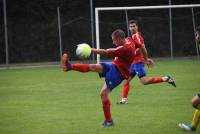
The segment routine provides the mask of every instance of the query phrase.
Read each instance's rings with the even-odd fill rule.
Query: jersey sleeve
[[[142,33],[137,32],[136,34],[131,37],[133,38],[136,48],[141,48],[139,47],[144,46],[144,40],[141,34]]]
[[[118,46],[120,47],[107,49],[107,51],[108,55],[113,57],[117,57],[123,54],[124,52],[124,47],[122,46]]]

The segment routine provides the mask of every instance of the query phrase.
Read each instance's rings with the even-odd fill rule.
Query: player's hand
[[[154,65],[154,61],[152,59],[148,58],[145,62],[145,63],[148,67],[152,67]]]

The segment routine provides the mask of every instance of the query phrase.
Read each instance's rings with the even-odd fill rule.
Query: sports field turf
[[[22,69],[18,69],[0,70],[0,134],[184,134],[189,133],[179,129],[177,125],[179,122],[190,123],[194,112],[194,110],[191,105],[191,98],[198,92],[200,92],[200,60],[176,60],[172,61],[169,60],[165,61],[157,61],[154,67],[148,70],[148,76],[160,76],[170,74],[176,80],[177,88],[175,88],[168,84],[161,84],[142,86],[136,77],[131,84],[132,86],[129,98],[129,103],[126,105],[117,105],[116,103],[119,98],[121,91],[121,84],[118,88],[114,89],[110,96],[111,98],[112,105],[111,105],[113,118],[115,122],[115,126],[110,128],[105,128],[101,127],[101,123],[104,121],[99,91],[105,80],[99,78],[96,73],[87,73],[71,72],[63,73],[61,68],[44,68]],[[194,133],[200,133],[199,129]]]

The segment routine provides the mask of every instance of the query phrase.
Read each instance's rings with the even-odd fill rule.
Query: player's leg
[[[187,125],[183,123],[179,123],[179,127],[183,129],[184,130],[191,131],[195,131],[197,128],[200,122],[200,93],[198,94],[192,98],[192,105],[195,109],[196,108],[195,112],[193,116],[193,119],[191,125]]]
[[[113,126],[114,125],[111,114],[111,110],[110,106],[111,104],[109,96],[110,90],[107,86],[106,83],[105,83],[102,88],[100,92],[100,94],[102,102],[102,106],[104,114],[105,120],[102,125],[105,127]]]
[[[157,77],[150,77],[142,76],[144,77],[140,77],[140,80],[143,85],[154,84],[159,83],[166,82],[170,84],[175,87],[176,87],[175,81],[174,80],[171,76]]]
[[[146,71],[143,63],[138,63],[136,64],[135,65],[135,69],[138,76],[140,80],[143,85],[154,84],[159,83],[166,82],[174,86],[175,88],[176,86],[175,81],[170,76],[158,77],[147,77],[146,75]]]
[[[130,83],[132,79],[131,75],[128,79],[123,81],[122,90],[121,99],[118,103],[117,101],[117,104],[127,104],[128,102],[128,96],[130,89]]]
[[[196,109],[193,117],[192,124],[191,124],[193,128],[194,126],[195,130],[198,126],[200,122],[200,93],[198,94],[197,95],[193,97],[192,102],[192,106]]]
[[[132,64],[130,68],[130,74],[131,74],[129,78],[128,79],[123,81],[122,90],[121,96],[121,100],[116,103],[118,104],[127,104],[128,102],[128,96],[130,89],[130,83],[131,81],[135,76],[136,75],[135,64]]]
[[[127,104],[128,102],[128,94],[130,90],[130,82],[132,78],[130,76],[128,79],[123,81],[122,94],[122,100],[118,103],[123,104]]]
[[[118,70],[115,65],[109,62],[102,62],[104,63],[99,63],[101,64],[103,68],[103,72],[98,74],[101,77],[105,77],[105,83],[102,89],[101,88],[101,93],[100,93],[102,101],[103,108],[105,119],[104,123],[102,125],[106,127],[113,126],[114,123],[113,122],[111,115],[110,108],[110,104],[109,93],[123,81],[123,78]]]
[[[152,84],[164,82],[162,78],[163,77],[153,77],[141,76],[143,77],[138,77],[140,78],[140,82],[144,85]]]
[[[95,72],[102,73],[103,69],[102,65],[100,64],[71,64],[68,60],[68,56],[65,52],[65,54],[63,54],[62,61],[63,67],[63,71],[68,71],[73,70],[81,72]]]

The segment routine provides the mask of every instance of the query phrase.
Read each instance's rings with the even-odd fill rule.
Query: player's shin
[[[194,114],[194,116],[192,121],[192,125],[194,128],[198,128],[197,127],[200,121],[200,110],[196,110]]]
[[[109,98],[107,99],[102,99],[102,103],[104,115],[106,121],[111,121],[112,119],[110,107],[110,99]]]
[[[90,70],[89,64],[71,64],[71,70],[75,70],[81,72],[89,72]]]
[[[164,81],[163,80],[161,77],[151,77],[147,83],[146,84],[160,83]]]
[[[122,98],[127,98],[128,96],[128,95],[130,88],[130,84],[127,82],[126,81],[123,85],[122,94]]]

